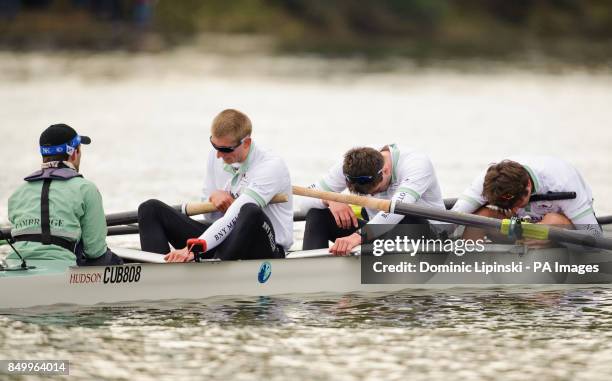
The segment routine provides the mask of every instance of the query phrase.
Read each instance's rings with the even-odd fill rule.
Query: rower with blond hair
[[[209,152],[202,200],[211,202],[219,211],[208,216],[205,222],[196,221],[157,200],[149,200],[140,205],[138,213],[141,246],[143,250],[163,254],[167,262],[183,262],[200,259],[200,255],[195,255],[187,243],[194,244],[202,254],[202,258],[217,258],[223,260],[273,258],[283,258],[293,242],[293,211],[290,175],[285,162],[279,157],[255,144],[252,138],[252,123],[246,114],[233,109],[226,109],[213,119],[209,141],[213,149]],[[272,205],[271,199],[277,194],[287,194],[289,201]],[[169,243],[176,249],[171,250]]]

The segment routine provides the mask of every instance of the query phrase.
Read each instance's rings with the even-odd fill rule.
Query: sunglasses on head
[[[355,184],[360,184],[360,185],[372,183],[382,172],[384,170],[381,168],[377,173],[376,175],[371,175],[353,176],[345,174],[345,180],[349,182]]]
[[[216,150],[223,153],[231,153],[241,145],[242,145],[244,141],[247,137],[242,138],[235,146],[219,146],[213,143],[212,139],[212,135],[209,139],[211,144],[215,150]]]

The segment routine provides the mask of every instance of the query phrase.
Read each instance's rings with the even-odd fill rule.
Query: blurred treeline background
[[[467,58],[520,59],[534,55],[585,64],[609,64],[612,56],[612,1],[601,0],[71,0],[0,0],[0,49],[16,50],[61,49],[95,50],[118,49],[159,51],[190,43],[203,36],[220,33],[265,36],[271,43],[266,45],[276,52],[311,53],[333,56],[361,55],[372,57],[405,56],[416,58]]]

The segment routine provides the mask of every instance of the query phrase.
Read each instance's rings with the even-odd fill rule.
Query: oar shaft
[[[112,226],[126,225],[133,224],[138,222],[138,211],[129,211],[127,212],[112,213],[106,215],[107,226],[111,227]],[[173,205],[172,208],[178,211],[181,211],[181,205]]]
[[[190,216],[209,213],[217,211],[217,209],[212,203],[208,202],[196,202],[187,204],[185,210],[186,210],[186,214]],[[269,203],[272,204],[288,202],[288,196],[284,194],[277,194],[271,199]]]
[[[597,217],[597,219],[599,224],[602,225],[612,224],[612,215],[608,216]]]
[[[333,192],[321,191],[299,186],[293,186],[293,194],[303,196],[324,199],[322,200],[333,201],[357,205],[368,208],[380,210],[388,212],[391,204],[390,200],[385,200],[350,194],[345,194]]]
[[[501,220],[480,216],[447,210],[437,209],[421,205],[402,203],[395,203],[392,207],[391,213],[414,216],[456,224],[467,225],[484,228],[501,229]]]
[[[106,214],[107,226],[114,226],[134,224],[138,222],[138,211],[131,211],[127,212]],[[195,202],[186,204],[185,208],[186,214],[190,216],[209,213],[217,211],[213,204],[209,202]],[[276,194],[269,203],[280,203],[288,201],[288,196],[283,194]],[[182,205],[173,205],[172,208],[178,211],[182,211]]]
[[[124,235],[137,234],[139,233],[139,228],[137,224],[129,224],[124,226],[112,226],[108,227],[108,231],[107,235],[110,236]],[[299,212],[299,211],[294,213],[293,222],[305,221],[305,213]],[[202,222],[204,221],[196,220]],[[1,245],[2,240],[0,244]]]
[[[450,223],[473,226],[498,230],[503,230],[501,226],[509,221],[451,211],[439,210],[420,205],[401,203],[392,204],[391,213],[416,216]],[[585,231],[564,229],[540,224],[522,223],[523,235],[527,238],[546,239],[585,246],[594,247],[605,249],[612,250],[612,239],[594,236]]]
[[[420,205],[397,202],[392,203],[388,200],[383,200],[367,197],[315,190],[294,185],[293,190],[294,194],[304,196],[358,205],[397,214],[416,216],[428,219],[457,224],[500,230],[507,228],[510,220],[502,220],[469,214],[432,208]],[[557,241],[612,250],[612,239],[592,236],[583,232],[536,224],[522,223],[523,233],[526,238],[549,239]]]
[[[109,226],[108,228],[107,235],[110,236],[138,234],[139,230],[138,225],[134,223],[135,224],[129,224],[118,226]],[[293,220],[294,222],[305,221],[305,213],[299,211],[295,211]],[[10,228],[0,228],[0,232],[6,236],[10,236]],[[4,244],[0,238],[0,245]],[[180,205],[176,207],[180,209]]]
[[[553,227],[548,227],[548,237],[550,240],[568,243],[572,243],[578,245],[599,248],[608,250],[612,250],[612,239],[590,235],[586,230],[571,230]]]
[[[139,230],[138,225],[128,225],[124,226],[116,226],[108,227],[107,234],[107,236],[128,235],[131,234],[138,234]]]

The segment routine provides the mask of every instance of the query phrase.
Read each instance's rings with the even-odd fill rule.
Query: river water
[[[521,70],[495,65],[417,67],[407,62],[370,63],[357,58],[331,61],[310,57],[293,58],[252,55],[221,56],[180,49],[163,55],[0,53],[0,156],[5,164],[0,185],[0,225],[7,225],[7,197],[38,164],[37,141],[40,132],[50,123],[65,122],[92,138],[93,144],[84,149],[82,172],[99,186],[107,212],[132,210],[149,197],[172,203],[198,199],[203,177],[210,121],[222,109],[232,107],[248,113],[254,124],[254,141],[283,155],[291,171],[293,183],[304,185],[316,179],[354,145],[391,143],[418,148],[430,154],[446,197],[456,196],[485,165],[515,153],[536,153],[562,156],[577,166],[593,189],[597,214],[612,214],[612,166],[609,159],[612,146],[612,75],[604,72],[591,73],[577,68],[558,72]],[[5,312],[0,317],[0,359],[70,359],[72,379],[204,379],[412,379],[416,380],[475,379],[607,380],[612,372],[611,318],[612,291],[595,288],[569,290],[508,289],[488,290],[406,291],[398,294],[297,296],[177,302],[83,308],[63,307]],[[112,237],[111,245],[137,247],[137,237]],[[302,226],[296,225],[297,249]]]
[[[0,355],[12,359],[70,359],[70,379],[113,379],[122,380],[197,379],[242,380],[259,379],[357,380],[361,379],[418,380],[608,380],[612,370],[612,291],[601,289],[585,289],[557,291],[513,290],[490,290],[408,291],[395,294],[256,298],[196,302],[190,301],[71,309],[66,307],[14,312],[0,316]]]

